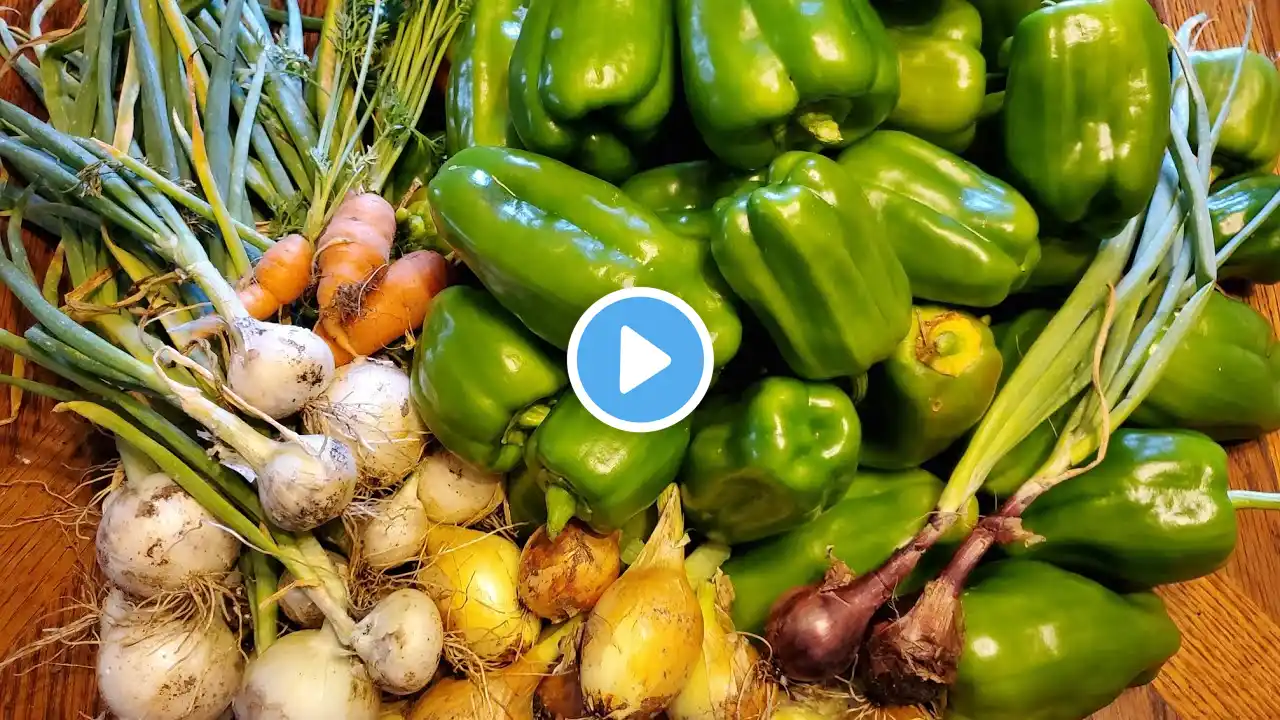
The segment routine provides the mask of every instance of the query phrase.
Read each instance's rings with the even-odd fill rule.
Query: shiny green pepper
[[[1280,176],[1268,174],[1242,177],[1215,191],[1208,199],[1208,207],[1212,220],[1216,246],[1220,251],[1280,190]],[[1241,278],[1261,283],[1280,283],[1280,212],[1272,214],[1259,228],[1236,249],[1219,271],[1219,277]]]
[[[525,470],[546,493],[547,530],[554,537],[572,517],[577,517],[599,532],[607,533],[621,528],[633,517],[654,504],[661,493],[675,478],[689,443],[691,421],[687,419],[663,430],[641,433],[619,430],[603,423],[588,411],[573,392],[564,394],[530,438],[525,453]]]
[[[659,218],[608,183],[549,158],[509,148],[472,147],[453,156],[428,184],[429,198],[435,223],[446,241],[504,307],[521,319],[534,333],[561,349],[566,348],[577,320],[597,300],[615,290],[636,286],[654,287],[678,295],[696,311],[712,335],[715,365],[722,366],[736,353],[741,339],[741,323],[726,295],[705,243],[679,236],[666,227]]]
[[[712,234],[714,223],[714,205],[719,200],[747,188],[756,187],[763,183],[763,173],[748,174],[732,171],[716,162],[703,160],[670,164],[644,171],[633,176],[621,186],[621,190],[638,203],[656,213],[671,230],[684,236],[705,239]]]
[[[740,631],[760,633],[773,603],[790,589],[818,581],[827,570],[833,557],[847,565],[853,573],[862,573],[875,569],[922,528],[941,493],[942,481],[926,471],[916,469],[896,473],[860,472],[835,505],[811,521],[788,532],[735,552],[722,568],[734,583],[735,597],[732,612],[735,627]]]
[[[1180,646],[1180,634],[1158,597],[1148,592],[1120,595],[1093,581],[1045,563],[1026,560],[1006,560],[978,568],[961,597],[964,637],[957,677],[948,694],[946,716],[950,720],[1081,720],[1117,698],[1127,687],[1148,682]]]
[[[974,307],[991,307],[1003,301],[1011,291],[1023,285],[1040,257],[1038,217],[1028,202],[1012,187],[968,162],[921,139],[902,132],[880,130],[841,153],[839,162],[862,188],[884,227],[884,232],[907,273],[913,297]]]
[[[754,311],[795,373],[809,380],[861,375],[873,364],[889,356],[910,325],[910,296],[906,274],[882,233],[880,225],[855,183],[835,161],[814,153],[794,152],[779,157],[770,165],[766,186],[740,193],[716,204],[717,224],[709,245],[718,267],[736,294]]]
[[[1036,206],[1063,223],[1085,222],[1099,229],[1116,227],[1143,210],[1155,190],[1170,130],[1170,70],[1167,32],[1146,0],[1066,0],[1031,13],[1018,24],[1012,42],[1004,108],[1005,153],[1015,184],[1026,191]]]
[[[510,103],[513,121],[524,147],[554,157],[611,181],[620,181],[636,171],[639,161],[637,151],[654,137],[672,105],[675,87],[675,43],[670,0],[531,0],[510,62]]]
[[[1193,431],[1121,429],[1112,436],[1105,457],[1096,467],[1047,491],[1026,509],[1022,516],[1023,527],[1041,539],[1030,543],[1014,542],[1004,547],[1011,555],[1049,562],[1121,589],[1143,589],[1190,580],[1212,573],[1225,563],[1237,543],[1236,515],[1228,496],[1227,455],[1212,439]]]
[[[913,308],[911,329],[887,360],[873,367],[868,374],[867,395],[858,406],[865,422],[863,462],[872,468],[901,469],[916,466],[939,454],[980,420],[993,399],[1001,373],[1002,359],[996,348],[990,328],[980,320],[966,313],[941,307],[926,306]]]
[[[1280,156],[1280,71],[1271,59],[1257,52],[1249,51],[1245,58],[1236,90],[1215,154],[1215,159],[1229,166],[1245,170],[1271,170]],[[1228,92],[1242,51],[1238,48],[1193,52],[1189,56],[1207,101],[1210,118],[1217,118]]]
[[[700,410],[696,416],[694,434],[679,477],[688,524],[710,538],[730,545],[752,541],[787,531],[815,517],[837,499],[852,480],[857,470],[861,431],[858,416],[849,397],[835,385],[806,382],[792,378],[771,377],[751,386],[736,402],[726,402]]]
[[[1134,423],[1150,427],[1173,427],[1198,430],[1217,440],[1252,439],[1280,427],[1280,348],[1269,320],[1248,304],[1214,292],[1194,325],[1174,352],[1155,387],[1130,418]]]
[[[436,439],[459,458],[495,473],[510,470],[520,462],[526,436],[546,416],[548,405],[568,382],[562,357],[535,337],[485,292],[467,286],[451,286],[436,296],[415,348],[411,377],[411,398],[417,411]]]
[[[997,461],[984,482],[984,491],[999,498],[1008,498],[1048,459],[1058,439],[1057,428],[1062,426],[1070,412],[1071,407],[1065,407],[1045,422],[1037,426],[1012,450]],[[1025,354],[1053,317],[1054,310],[1033,309],[1024,312],[1011,321],[994,326],[992,332],[1002,358],[1002,371],[997,391],[1005,383]]]
[[[981,20],[975,8],[965,0],[945,0],[935,14],[921,22],[914,18],[897,18],[890,12],[881,12],[898,55],[900,83],[899,97],[887,123],[957,152],[963,151],[973,139],[986,94],[986,61],[979,50],[982,36]]]
[[[843,0],[825,3],[762,3],[749,0],[676,0],[685,92],[695,123],[708,147],[726,164],[748,170],[762,167],[787,150],[817,150],[843,147],[870,132],[888,116],[898,98],[899,78],[896,53],[881,20],[865,0]]]
[[[445,96],[446,110],[446,151],[450,156],[465,148],[477,145],[490,145],[519,147],[519,138],[510,117],[508,90],[508,72],[510,60],[525,12],[526,0],[473,0],[457,39],[450,49],[450,64]]]

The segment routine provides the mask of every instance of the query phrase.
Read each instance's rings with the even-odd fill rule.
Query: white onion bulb
[[[240,690],[235,697],[233,706],[237,720],[376,720],[380,710],[380,696],[364,665],[356,655],[341,645],[329,626],[316,630],[302,630],[283,636],[249,663]]]
[[[325,390],[332,379],[335,369],[334,357],[326,342],[306,327],[269,323],[245,317],[233,321],[230,334],[231,346],[227,364],[227,382],[233,391],[251,405],[272,418],[280,419],[294,414]]]
[[[502,476],[477,469],[446,450],[436,449],[414,469],[411,478],[417,481],[418,496],[429,520],[433,522],[464,526],[478,522],[496,509],[504,499]]]
[[[443,648],[444,631],[441,617],[434,602],[422,591],[401,588],[382,599],[365,618],[356,624],[351,640],[351,648],[366,661],[366,666],[377,685],[388,692],[399,695],[408,695],[423,689],[435,676]]]

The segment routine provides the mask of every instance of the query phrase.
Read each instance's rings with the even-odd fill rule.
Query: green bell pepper
[[[981,48],[991,68],[998,68],[1002,48],[1007,52],[1009,43],[1020,21],[1028,15],[1044,7],[1044,0],[971,0],[981,17],[982,39]]]
[[[854,574],[871,571],[884,562],[895,549],[909,541],[922,528],[941,493],[942,481],[926,471],[915,469],[896,473],[860,472],[834,506],[809,522],[789,531],[734,553],[722,568],[733,582],[735,596],[732,612],[735,627],[742,632],[762,633],[770,609],[776,600],[790,589],[816,582],[822,578],[834,557],[847,565]]]
[[[1057,427],[1061,427],[1072,409],[1067,406],[1035,428],[1010,452],[997,461],[984,482],[984,491],[999,498],[1008,498],[1040,468],[1049,457],[1058,439]],[[1011,321],[994,326],[992,332],[1002,358],[1002,370],[997,393],[1052,318],[1056,311],[1045,309],[1032,309],[1024,312]]]
[[[1237,178],[1209,196],[1208,205],[1213,224],[1216,245],[1219,250],[1254,217],[1280,189],[1280,175],[1260,174]],[[1238,247],[1219,271],[1219,277],[1241,278],[1261,283],[1280,283],[1280,213],[1275,213]]]
[[[991,307],[1003,301],[1011,291],[1023,285],[1040,256],[1038,219],[1030,204],[1012,187],[968,162],[917,137],[898,131],[879,131],[845,150],[838,160],[861,187],[880,218],[893,249],[907,273],[914,297],[974,307]]]
[[[1080,720],[1110,703],[1128,687],[1149,681],[1180,646],[1180,634],[1158,597],[1150,593],[1117,594],[1098,583],[1049,564],[1025,560],[1006,560],[978,568],[961,598],[964,636],[956,680],[949,690],[946,717],[950,720]]]
[[[554,537],[572,517],[578,517],[598,532],[607,533],[621,528],[633,517],[655,503],[661,493],[675,478],[689,443],[691,421],[687,419],[663,430],[639,433],[614,429],[591,415],[573,392],[564,394],[530,438],[525,454],[525,471],[546,494],[547,531]]]
[[[1003,362],[988,325],[969,314],[946,308],[926,306],[913,308],[911,329],[886,361],[870,368],[866,396],[858,407],[865,421],[863,462],[872,468],[901,469],[917,466],[942,452],[979,421],[994,397]]]
[[[975,8],[965,0],[944,0],[936,14],[921,22],[914,18],[899,18],[888,12],[881,12],[898,55],[900,83],[899,97],[887,123],[955,151],[963,151],[973,139],[986,95],[986,61],[979,49],[982,36],[981,20]]]
[[[1096,243],[1085,240],[1064,240],[1056,238],[1040,238],[1040,258],[1028,277],[1024,285],[1017,289],[1016,293],[1030,293],[1054,291],[1065,296],[1081,280],[1097,253],[1098,247]]]
[[[714,223],[714,206],[717,201],[745,189],[757,187],[765,181],[763,173],[744,173],[731,170],[714,161],[699,160],[665,165],[638,173],[621,185],[621,190],[636,202],[657,214],[670,229],[678,234],[693,238],[706,239],[712,234]]]
[[[635,286],[653,287],[673,293],[689,304],[710,330],[717,368],[736,353],[741,339],[741,323],[724,290],[705,243],[674,234],[655,215],[607,183],[554,160],[518,150],[474,146],[453,156],[428,184],[428,195],[436,226],[451,247],[502,304],[536,334],[561,349],[566,348],[575,323],[590,305],[614,290]]]
[[[685,92],[694,121],[708,147],[726,164],[748,170],[762,167],[787,150],[817,150],[842,147],[867,134],[886,119],[898,99],[899,75],[896,53],[880,18],[865,0],[843,0],[826,3],[762,3],[749,0],[676,0]]]
[[[1012,43],[1004,109],[1005,154],[1013,175],[1014,184],[1024,189],[1036,206],[1065,224],[1086,221],[1095,228],[1113,228],[1144,210],[1156,187],[1170,129],[1170,70],[1167,32],[1146,0],[1066,0],[1031,13],[1018,24]]]
[[[525,148],[562,160],[607,180],[618,181],[634,173],[638,165],[637,151],[655,136],[672,105],[675,87],[675,43],[670,0],[531,0],[510,63],[510,103],[513,122]]]
[[[1093,469],[1049,490],[1028,507],[1022,515],[1023,528],[1043,539],[1030,543],[1014,542],[1004,547],[1010,555],[1048,562],[1116,587],[1133,590],[1186,581],[1212,573],[1225,563],[1235,547],[1237,535],[1236,515],[1228,496],[1227,453],[1208,437],[1193,431],[1121,429],[1112,436],[1105,458]]]
[[[511,120],[508,91],[509,64],[525,13],[526,0],[473,0],[457,39],[450,48],[450,64],[445,96],[446,110],[446,152],[450,155],[468,147],[483,145],[519,147],[520,143]]]
[[[852,400],[835,385],[804,382],[793,378],[772,377],[755,384],[737,399],[698,411],[693,438],[679,476],[685,512],[691,526],[710,538],[728,544],[748,542],[787,531],[815,517],[839,497],[857,472],[861,427]]]
[[[411,376],[411,396],[414,406],[433,435],[449,450],[465,461],[491,471],[506,472],[521,461],[526,436],[546,415],[549,403],[568,383],[563,358],[535,337],[486,293],[472,287],[452,286],[436,296],[415,348]]]
[[[1215,159],[1230,167],[1246,170],[1272,171],[1280,154],[1280,71],[1270,57],[1250,50],[1245,57],[1239,81],[1215,154]],[[1241,52],[1240,48],[1193,52],[1189,56],[1209,107],[1209,118],[1216,118],[1226,98]]]
[[[717,265],[734,292],[755,312],[794,372],[803,378],[820,379],[858,375],[889,355],[910,326],[910,292],[906,275],[882,233],[879,223],[856,184],[835,161],[814,153],[794,152],[780,156],[770,166],[766,186],[740,193],[716,204],[717,224],[709,245]]]
[[[1132,422],[1149,427],[1173,427],[1198,430],[1219,441],[1255,438],[1280,427],[1280,354],[1273,328],[1267,318],[1244,302],[1215,293],[1194,325],[1171,356],[1164,372],[1151,392],[1130,418]]]

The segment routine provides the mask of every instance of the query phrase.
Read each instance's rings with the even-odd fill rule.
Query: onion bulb
[[[173,398],[187,415],[205,425],[218,439],[231,447],[247,462],[257,475],[255,484],[264,509],[270,520],[282,529],[299,532],[309,530],[339,516],[354,497],[358,477],[354,454],[346,442],[323,435],[297,435],[282,429],[287,439],[279,442],[264,436],[239,417],[209,400],[196,388],[165,378]]]
[[[419,558],[425,545],[428,527],[431,523],[419,499],[419,476],[413,473],[392,496],[374,504],[371,516],[365,520],[361,534],[360,552],[369,566],[378,570],[388,569]]]
[[[534,699],[534,716],[540,720],[578,720],[587,716],[586,710],[579,683],[579,672],[576,662],[567,666],[562,662],[555,672],[544,677],[538,686]]]
[[[363,663],[349,650],[341,645],[329,626],[316,630],[302,630],[283,636],[250,662],[241,687],[233,701],[236,720],[377,720],[380,708],[380,696]]]
[[[123,485],[109,494],[104,501],[95,541],[98,562],[107,578],[116,586],[135,597],[148,598],[163,592],[181,589],[194,579],[207,578],[219,581],[234,565],[239,555],[240,543],[235,536],[219,527],[209,513],[166,474],[157,472],[142,476],[130,475]]]
[[[327,388],[304,409],[303,419],[307,432],[345,439],[355,450],[357,466],[361,477],[371,488],[384,488],[393,485],[417,465],[424,451],[427,431],[410,398],[410,379],[407,373],[391,362],[359,357],[351,363],[338,368]]]
[[[295,414],[325,390],[333,378],[335,367],[333,354],[326,342],[308,328],[260,321],[247,316],[234,319],[231,323],[230,342],[226,373],[228,384],[232,391],[258,410],[276,420]]]
[[[401,588],[379,601],[372,611],[356,624],[350,643],[353,650],[367,661],[367,668],[375,683],[384,690],[399,695],[413,694],[425,687],[435,675],[443,648],[443,625],[435,603],[422,591]]]
[[[533,720],[533,702],[535,692],[544,675],[548,673],[567,648],[572,646],[581,623],[581,619],[574,619],[562,625],[538,642],[532,649],[506,668],[463,679],[445,678],[432,685],[413,707],[406,720]]]
[[[502,503],[504,495],[501,475],[485,472],[466,463],[447,450],[437,449],[425,458],[414,470],[411,477],[416,478],[419,498],[431,522],[465,526],[470,525],[486,517]]]
[[[418,580],[425,590],[436,602],[444,618],[446,630],[458,636],[464,645],[485,663],[499,664],[510,660],[533,644],[541,625],[538,617],[523,607],[518,599],[517,582],[519,551],[512,542],[498,535],[449,525],[436,525],[427,532],[428,559],[418,574]]]
[[[592,608],[612,583],[617,580],[621,569],[619,532],[604,536],[595,534],[579,521],[571,520],[554,539],[550,538],[544,526],[539,528],[527,542],[521,553],[518,580],[519,596],[522,602],[537,615],[553,622],[562,622]]]
[[[587,709],[594,716],[621,720],[625,718],[649,718],[667,706],[682,691],[700,656],[703,627],[701,608],[684,570],[684,529],[678,489],[674,485],[665,490],[659,502],[661,511],[659,522],[634,564],[605,592],[586,620],[580,653],[580,682]]]
[[[240,682],[243,664],[238,640],[220,616],[188,619],[168,618],[156,611],[138,608],[116,588],[107,596],[100,621],[100,641],[96,664],[99,691],[112,716],[125,720],[212,720],[221,716],[230,704]]]
[[[280,589],[289,588],[279,595],[278,603],[287,618],[297,626],[304,629],[315,629],[321,627],[325,619],[323,612],[312,601],[304,588],[295,585],[296,579],[289,570],[285,569],[281,574],[278,583]],[[349,576],[349,568],[346,558],[329,550],[327,553],[338,578],[330,578],[331,582],[326,584],[327,587],[338,587],[332,581],[344,586]],[[312,568],[317,573],[329,572],[328,568]]]
[[[713,580],[701,584],[697,591],[703,619],[703,635],[701,655],[683,689],[666,710],[670,720],[769,720],[778,688],[759,655],[746,638],[736,633],[729,613],[733,598],[733,589],[726,575],[718,574]]]

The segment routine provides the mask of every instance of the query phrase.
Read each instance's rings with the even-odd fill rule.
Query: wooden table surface
[[[1280,720],[1280,514],[1253,511],[1241,514],[1239,548],[1227,567],[1211,577],[1160,590],[1183,634],[1183,647],[1153,684],[1129,691],[1112,706],[1094,716],[1098,720]],[[72,502],[84,503],[93,492],[81,482],[95,475],[93,464],[110,457],[110,445],[101,435],[68,416],[51,413],[52,402],[28,398],[17,421],[0,428],[0,559],[0,658],[38,638],[42,628],[57,626],[76,616],[75,600],[83,595],[94,572],[91,525],[76,527]],[[92,646],[46,648],[30,659],[0,671],[0,720],[55,720],[96,717],[101,711],[95,692]],[[1165,20],[1175,26],[1194,12],[1207,11],[1215,18],[1201,42],[1211,47],[1239,43],[1246,15],[1242,0],[1153,0]],[[1280,491],[1280,434],[1231,449],[1233,487]],[[1254,48],[1275,57],[1280,37],[1280,0],[1258,0],[1259,21],[1255,28]],[[0,328],[25,329],[32,321],[7,292],[0,289]],[[1254,290],[1250,301],[1274,319],[1280,320],[1280,291],[1263,286]],[[33,107],[32,99],[13,72],[0,79],[0,96]],[[75,2],[63,2],[53,14],[53,22],[67,22],[76,14]],[[37,243],[31,255],[38,274],[43,275],[49,252]],[[36,2],[32,0],[5,4],[24,16]],[[0,417],[7,416],[7,393],[0,393]],[[8,372],[10,358],[0,354],[0,371]],[[319,5],[323,0],[304,0],[303,7]],[[11,12],[5,19],[19,25]]]

